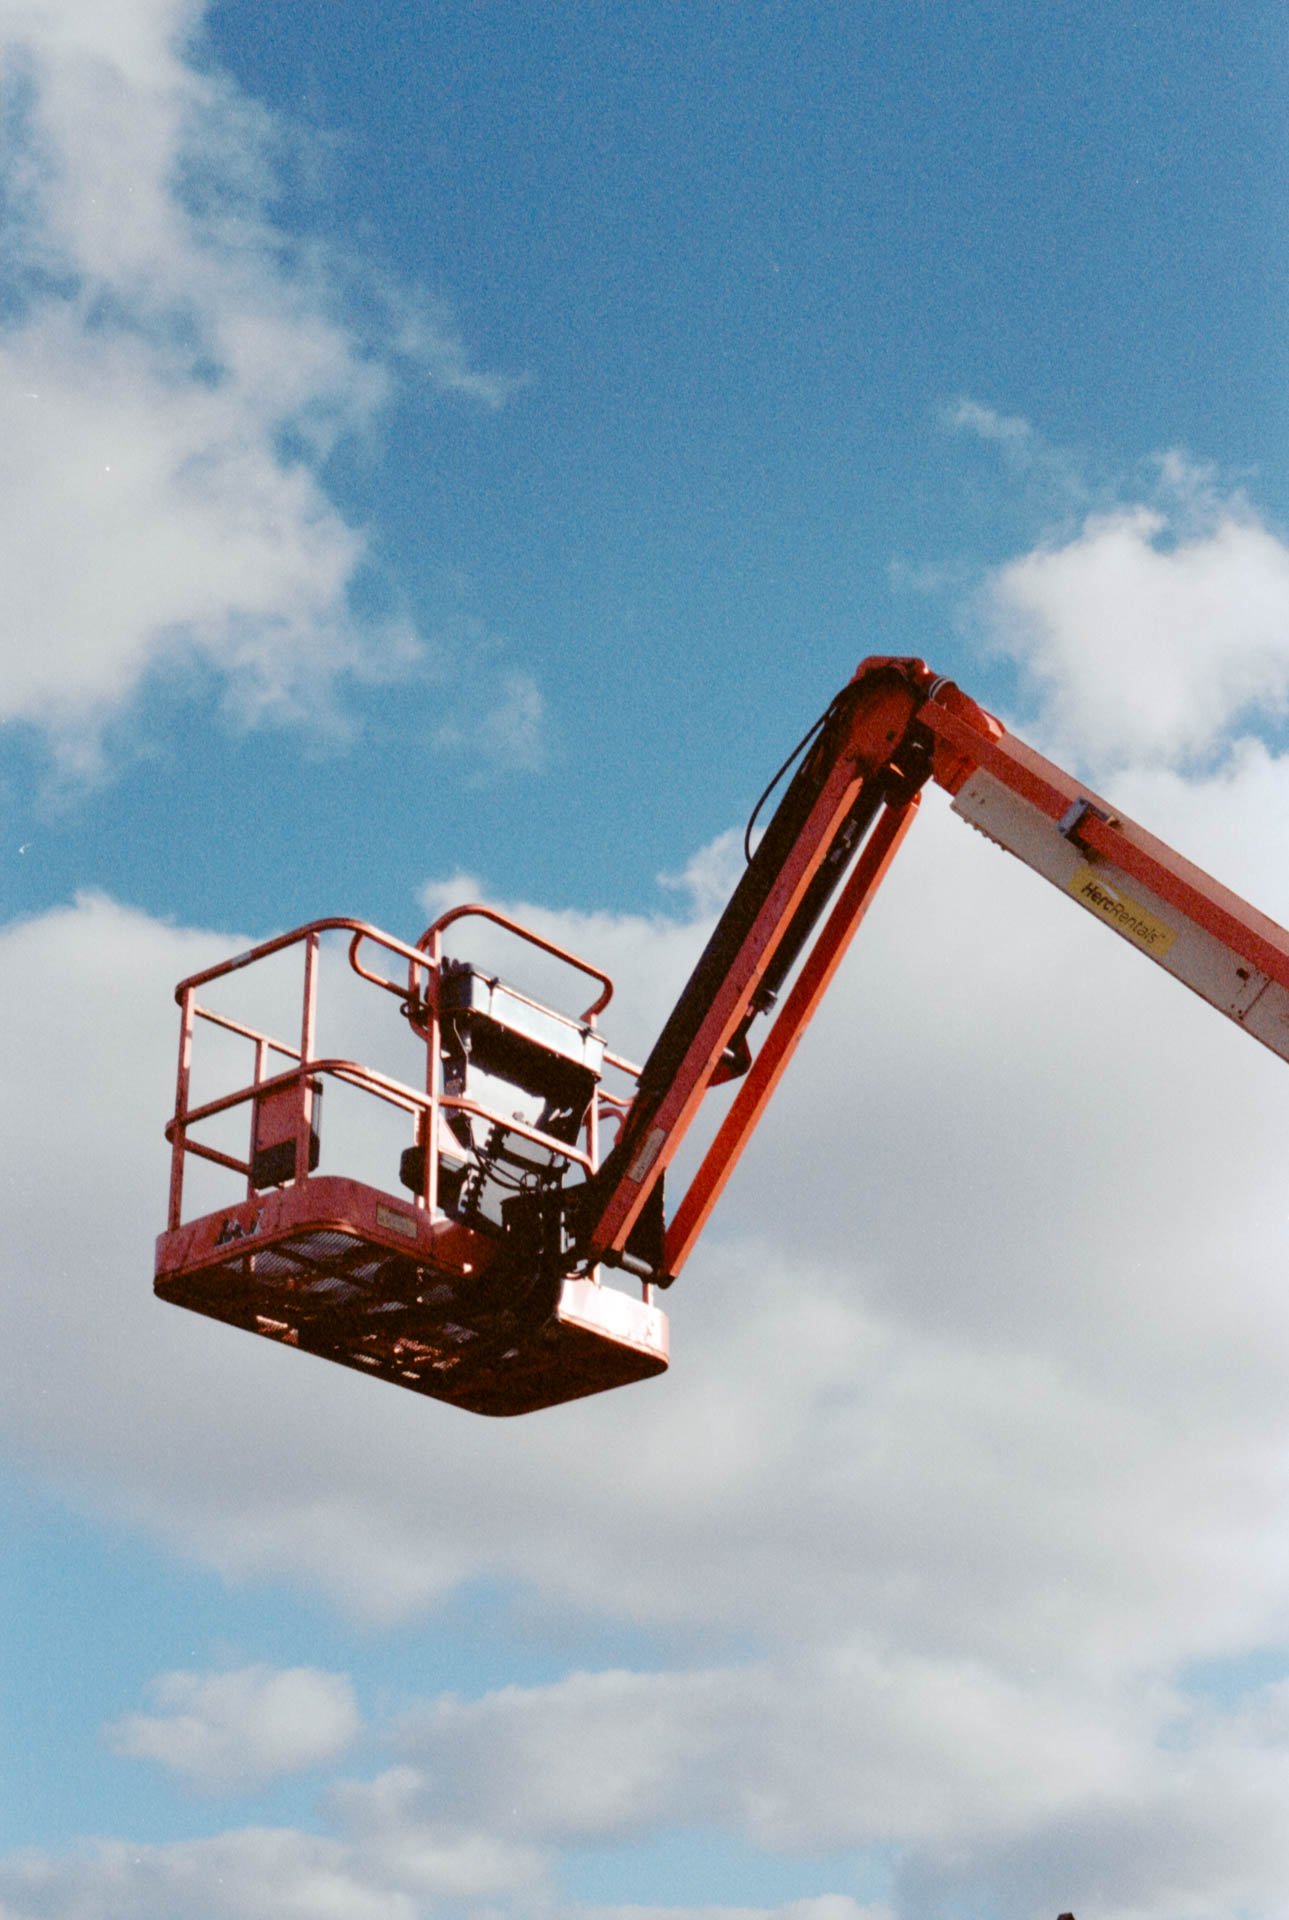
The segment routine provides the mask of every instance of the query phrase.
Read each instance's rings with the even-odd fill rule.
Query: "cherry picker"
[[[598,1024],[613,988],[603,971],[485,905],[464,905],[440,916],[413,946],[354,919],[317,920],[190,977],[177,987],[181,1024],[168,1225],[158,1239],[155,1290],[161,1298],[481,1414],[522,1413],[656,1375],[668,1366],[668,1326],[657,1297],[679,1274],[915,817],[928,782],[947,791],[954,811],[1283,1058],[1289,1059],[1289,934],[1008,732],[1002,723],[920,660],[870,657],[833,699],[780,774],[793,773],[714,931],[643,1067],[610,1051]],[[326,944],[341,946],[346,967],[412,1034],[423,1073],[406,1080],[316,1046]],[[329,1081],[391,1110],[406,1137],[384,1186],[321,1167],[321,1100]],[[487,968],[447,955],[444,936],[474,919],[589,981],[595,990],[579,1012],[556,1011]],[[284,1039],[214,1006],[218,984],[283,958],[299,963],[298,1023]],[[719,1125],[674,1209],[664,1203],[664,1178],[709,1091],[737,1082]],[[192,1099],[194,1041],[213,1031],[244,1049],[250,1071],[210,1099]],[[190,1215],[184,1177],[194,1158],[219,1168],[236,1186],[226,1203]]]

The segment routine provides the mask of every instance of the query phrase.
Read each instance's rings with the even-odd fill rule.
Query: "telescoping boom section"
[[[918,660],[869,658],[832,701],[793,757],[794,773],[683,992],[642,1068],[609,1051],[597,1022],[613,991],[602,971],[485,906],[464,906],[440,918],[413,947],[352,919],[316,921],[180,983],[181,1030],[168,1227],[158,1240],[156,1293],[175,1303],[479,1413],[516,1414],[646,1378],[668,1366],[668,1327],[655,1295],[678,1275],[915,817],[928,782],[948,792],[954,811],[1271,1049],[1289,1060],[1289,934],[1010,734],[999,721]],[[678,1204],[665,1206],[664,1178],[700,1106],[723,1085],[723,1112]],[[559,1011],[509,980],[524,964],[595,984],[581,1012]],[[293,970],[289,1024],[277,1036],[235,996],[264,975],[281,1007],[284,967]],[[319,1047],[323,999],[341,1000],[370,1063]],[[446,950],[467,922],[487,953],[473,964]]]

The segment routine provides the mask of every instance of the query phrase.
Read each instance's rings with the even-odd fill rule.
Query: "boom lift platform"
[[[954,810],[1284,1059],[1289,1060],[1289,934],[1009,733],[999,721],[918,659],[866,659],[791,757],[800,764],[644,1067],[610,1053],[596,1023],[613,990],[605,973],[485,906],[465,905],[439,918],[414,947],[353,919],[317,920],[183,981],[175,992],[182,1011],[168,1228],[158,1239],[155,1289],[162,1298],[482,1414],[522,1413],[661,1373],[668,1364],[668,1328],[654,1295],[679,1274],[912,822],[928,780],[948,792]],[[351,976],[396,1001],[425,1061],[418,1085],[315,1048],[322,951],[339,938]],[[555,1011],[489,972],[444,955],[444,933],[472,916],[594,980],[599,991],[579,1014]],[[320,1169],[322,1090],[331,1080],[396,1112],[407,1135],[387,1187]],[[300,962],[299,1026],[287,1041],[208,1004],[217,982],[288,953]],[[675,1211],[664,1211],[664,1177],[700,1105],[716,1085],[740,1082]],[[190,1101],[194,1037],[214,1028],[251,1051],[250,1078],[200,1103]],[[190,1156],[221,1167],[238,1181],[240,1198],[187,1219],[183,1191]],[[245,1128],[242,1152],[215,1143],[212,1133],[231,1123]],[[607,1283],[605,1269],[637,1282],[637,1296]]]

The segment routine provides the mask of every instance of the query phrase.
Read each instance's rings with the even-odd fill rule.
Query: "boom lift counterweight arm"
[[[171,1224],[158,1243],[157,1291],[168,1299],[481,1412],[519,1412],[657,1373],[667,1365],[667,1326],[651,1295],[678,1275],[916,816],[925,784],[941,786],[955,811],[1284,1058],[1289,1060],[1289,934],[1009,733],[999,721],[919,660],[877,657],[864,661],[808,735],[795,774],[643,1068],[608,1054],[595,1022],[612,989],[601,972],[481,907],[446,914],[413,950],[356,922],[318,922],[180,985],[184,1020],[174,1121]],[[360,977],[398,996],[427,1046],[423,1093],[346,1060],[315,1058],[312,1038],[318,940],[340,926],[350,933],[349,964]],[[318,1094],[327,1075],[405,1110],[415,1130],[400,1171],[414,1201],[316,1174]],[[603,983],[596,1002],[574,1021],[441,952],[447,923],[481,913]],[[295,942],[306,951],[301,1044],[280,1043],[197,1002],[197,989]],[[199,1108],[188,1103],[188,1072],[195,1026],[205,1020],[241,1034],[256,1047],[253,1082]],[[663,1210],[663,1179],[709,1090],[732,1079],[740,1085],[670,1221]],[[245,1201],[183,1224],[183,1168],[192,1153],[246,1177]],[[200,1125],[241,1106],[251,1109],[251,1152],[244,1161],[199,1140]],[[366,942],[407,963],[402,984],[358,960]],[[644,1284],[640,1303],[600,1284],[602,1267],[623,1269]],[[607,1069],[636,1080],[626,1098],[601,1084]],[[599,1134],[612,1122],[618,1137],[602,1158]],[[266,1069],[272,1052],[295,1063],[274,1076]]]

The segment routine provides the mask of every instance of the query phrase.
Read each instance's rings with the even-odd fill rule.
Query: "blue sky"
[[[150,1244],[164,1217],[175,978],[255,937],[327,912],[362,915],[406,939],[462,891],[525,910],[619,978],[616,1043],[640,1055],[701,946],[751,803],[786,751],[866,653],[920,654],[1283,921],[1289,762],[1289,391],[1285,13],[1273,5],[443,6],[0,0],[5,122],[0,300],[0,793],[8,1378],[1,1408],[0,1913],[5,1920],[326,1915],[342,1919],[989,1920],[1072,1909],[1116,1920],[1281,1920],[1289,1874],[1289,1576],[1283,1566],[1287,1228],[1279,1172],[1289,1097],[1279,1066],[1119,951],[932,805],[670,1309],[675,1365],[665,1381],[511,1425],[482,1423],[155,1305]]]

